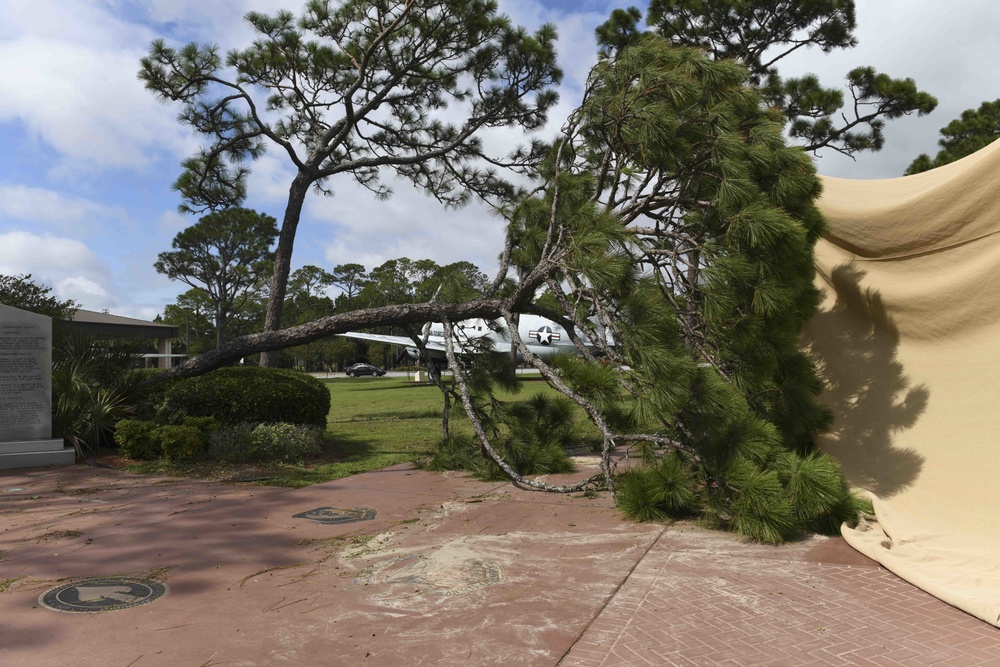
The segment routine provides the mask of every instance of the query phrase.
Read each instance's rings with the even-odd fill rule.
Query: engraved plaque
[[[5,441],[44,439],[51,437],[51,395],[52,323],[50,318],[0,304],[0,442]]]

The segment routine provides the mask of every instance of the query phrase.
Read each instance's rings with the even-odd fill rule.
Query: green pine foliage
[[[749,74],[748,83],[760,91],[769,107],[782,115],[788,124],[787,135],[811,152],[827,147],[850,156],[862,151],[878,151],[883,147],[885,122],[915,112],[920,115],[932,112],[938,103],[934,97],[919,90],[912,79],[895,79],[868,66],[854,67],[845,77],[850,94],[847,105],[841,88],[825,88],[814,74],[790,79],[780,76],[780,61],[811,45],[825,52],[856,46],[855,0],[650,0],[646,20],[650,29],[675,45],[694,47],[717,61],[728,60],[745,65]],[[598,40],[609,54],[638,39],[642,14],[633,9],[613,12],[609,21],[597,30]]]
[[[940,149],[933,159],[928,154],[920,154],[907,169],[904,175],[915,174],[945,165],[972,154],[984,148],[1000,137],[1000,99],[997,100],[983,102],[978,109],[967,109],[956,119],[940,130],[941,138],[938,142]]]
[[[617,502],[624,513],[641,521],[693,515],[755,541],[777,544],[812,530],[830,530],[856,518],[860,505],[847,489],[836,461],[814,453],[813,438],[829,427],[832,415],[815,400],[822,388],[812,361],[799,350],[799,332],[817,309],[812,250],[825,225],[814,203],[821,186],[807,154],[784,143],[783,116],[767,108],[744,68],[733,62],[713,60],[700,51],[674,47],[654,34],[634,34],[622,48],[607,53],[591,74],[587,97],[573,120],[559,160],[547,164],[548,189],[513,212],[514,258],[523,276],[542,259],[554,219],[567,243],[558,275],[577,322],[586,329],[596,318],[615,342],[609,359],[555,359],[553,365],[572,391],[599,411],[615,443],[636,452],[631,469],[617,478]]]
[[[506,461],[521,475],[542,475],[574,472],[575,468],[566,450],[579,443],[579,435],[574,424],[573,405],[568,399],[548,397],[540,393],[527,400],[510,404],[497,403],[487,421],[493,428],[492,446],[498,450]],[[456,469],[472,470],[480,479],[501,480],[507,478],[500,467],[480,454],[478,443],[459,435],[454,435],[440,445],[428,467],[439,470]]]

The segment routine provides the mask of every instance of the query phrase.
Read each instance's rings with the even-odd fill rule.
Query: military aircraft
[[[518,332],[528,349],[544,361],[548,361],[555,353],[564,352],[576,355],[578,352],[569,335],[561,325],[540,316],[520,314]],[[487,339],[492,345],[492,350],[509,354],[511,347],[510,335],[505,331],[499,331],[484,319],[472,319],[456,323],[454,327],[456,336],[455,350],[458,355],[468,354],[481,348],[477,339]],[[340,336],[389,344],[403,347],[407,355],[415,360],[420,360],[420,351],[409,337],[358,332],[346,332]],[[443,324],[432,322],[425,333],[427,351],[434,361],[446,366],[446,352]]]

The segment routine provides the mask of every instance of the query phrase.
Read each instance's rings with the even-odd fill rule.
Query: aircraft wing
[[[359,339],[416,349],[416,346],[411,338],[403,336],[388,335],[358,332],[345,332],[347,333],[337,334],[339,336]],[[426,347],[429,352],[439,352],[444,356],[446,349],[444,343],[433,340],[427,340]]]
[[[358,332],[346,332],[348,333],[336,334],[339,336],[360,339],[407,347],[415,347],[414,342],[409,337]]]

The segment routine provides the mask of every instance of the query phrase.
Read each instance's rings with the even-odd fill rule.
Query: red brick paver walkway
[[[842,539],[819,537],[781,548],[742,544],[732,536],[687,525],[667,526],[623,522],[606,498],[551,496],[447,474],[416,471],[403,466],[300,489],[235,486],[201,481],[146,478],[77,466],[0,474],[0,667],[82,666],[129,667],[235,665],[251,667],[277,665],[390,667],[512,665],[580,667],[650,665],[1000,665],[1000,631],[921,592],[850,549]],[[170,592],[158,601],[130,610],[90,614],[57,613],[39,606],[38,595],[61,583],[119,573],[165,580]],[[377,509],[377,518],[358,524],[321,525],[293,515],[324,506]]]
[[[676,665],[738,666],[761,665],[869,665],[882,667],[900,665],[1000,665],[1000,630],[941,602],[855,552],[839,539],[816,538],[777,549],[737,543],[732,536],[689,527],[672,527],[656,542],[607,606],[559,664],[563,667],[616,667]]]

